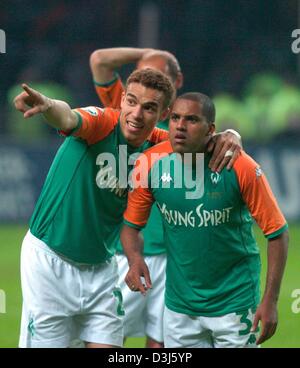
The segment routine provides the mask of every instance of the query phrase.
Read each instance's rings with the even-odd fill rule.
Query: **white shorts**
[[[21,255],[21,278],[23,298],[23,304],[20,339],[19,343],[20,347],[52,348],[57,347],[68,347],[73,339],[77,338],[89,342],[119,346],[123,346],[122,309],[122,299],[120,290],[116,287],[118,275],[115,258],[108,262],[98,265],[76,265],[63,259],[54,252],[44,243],[28,232],[23,241]]]
[[[125,312],[124,321],[124,336],[129,337],[134,337],[147,336],[158,342],[163,342],[163,323],[164,301],[165,280],[166,258],[166,254],[163,254],[145,257],[145,261],[148,266],[152,283],[152,289],[148,290],[145,296],[138,292],[134,292],[130,290],[125,282],[125,277],[128,271],[128,265],[126,256],[119,254],[117,257],[119,272],[119,284],[122,291]]]
[[[250,332],[255,314],[250,309],[241,314],[233,313],[218,317],[191,316],[175,312],[165,307],[164,316],[164,343],[166,348],[246,348],[258,347],[255,342],[258,334]]]

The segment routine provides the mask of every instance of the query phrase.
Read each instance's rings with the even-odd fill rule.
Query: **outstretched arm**
[[[125,224],[122,229],[120,236],[121,242],[125,253],[127,257],[129,266],[129,270],[125,278],[125,280],[129,288],[133,291],[139,291],[143,294],[146,294],[147,289],[151,288],[151,282],[148,268],[145,262],[142,254],[143,252],[143,240],[140,235],[140,231]],[[141,280],[142,276],[145,280],[145,286]]]
[[[252,330],[255,331],[258,325],[259,321],[261,321],[261,333],[256,343],[260,344],[273,336],[276,330],[278,321],[277,308],[277,303],[279,295],[281,283],[286,262],[288,249],[288,232],[286,231],[277,237],[268,241],[268,261],[266,285],[262,300],[256,312],[253,324]]]
[[[66,102],[49,98],[35,90],[31,88],[26,84],[22,84],[23,92],[17,96],[14,100],[14,104],[16,109],[23,113],[24,119],[29,118],[37,114],[42,113],[46,119],[49,125],[55,128],[66,131],[70,131],[77,127],[78,121],[77,115],[72,111],[70,107]]]
[[[131,63],[135,63],[139,60],[148,52],[153,49],[133,48],[121,47],[123,48],[114,48],[100,49],[96,50],[91,54],[90,59],[90,65],[93,76],[94,81],[98,83],[107,83],[113,79],[115,70],[126,64]]]

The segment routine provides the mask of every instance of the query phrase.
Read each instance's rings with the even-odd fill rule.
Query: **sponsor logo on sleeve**
[[[256,175],[257,177],[261,177],[263,172],[262,173],[262,169],[260,167],[256,167],[255,170]]]
[[[87,107],[81,109],[85,111],[88,113],[92,116],[98,116],[100,111],[102,114],[103,110],[102,109],[91,106]]]

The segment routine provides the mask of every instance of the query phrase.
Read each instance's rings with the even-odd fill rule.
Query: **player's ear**
[[[160,117],[160,120],[165,120],[168,116],[170,113],[170,108],[167,108],[167,109],[163,111]]]
[[[209,124],[208,136],[209,135],[213,135],[215,132],[215,123],[213,123]]]
[[[180,72],[178,72],[177,77],[175,83],[175,87],[177,90],[181,88],[183,86],[184,78],[182,73]]]
[[[208,130],[205,137],[204,138],[204,143],[207,147],[207,144],[212,140],[210,139],[214,136],[215,132],[215,124],[213,123],[209,124],[208,125]]]
[[[125,99],[126,93],[127,92],[123,91],[121,96],[121,100],[120,107],[123,108],[123,104],[125,103]]]

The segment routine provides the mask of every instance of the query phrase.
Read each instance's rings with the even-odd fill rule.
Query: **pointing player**
[[[102,347],[123,346],[123,329],[122,318],[124,314],[121,291],[117,287],[118,276],[117,265],[113,256],[127,200],[127,187],[120,186],[119,152],[125,147],[128,155],[139,152],[167,138],[167,132],[154,128],[158,120],[166,116],[174,91],[169,79],[159,72],[147,69],[132,73],[128,79],[126,91],[122,98],[121,111],[91,107],[72,110],[64,101],[52,100],[23,84],[24,92],[16,97],[15,106],[27,118],[42,112],[48,123],[68,136],[60,148],[50,169],[30,222],[30,229],[23,241],[21,259],[21,277],[23,297],[23,305],[20,342],[20,347],[68,347],[75,338],[85,341],[87,347]],[[102,157],[103,153],[114,157],[117,168],[115,175]],[[125,156],[120,159],[126,166],[126,179],[130,168],[125,150]],[[105,187],[105,179],[110,176]]]

